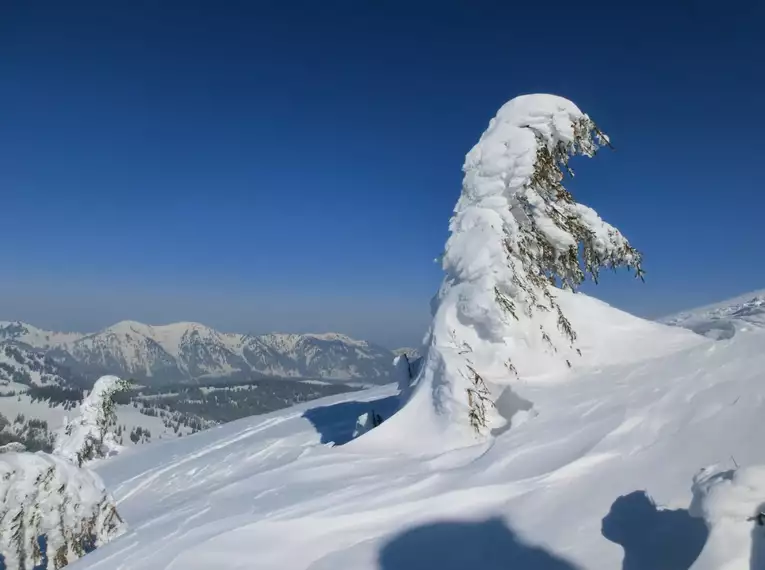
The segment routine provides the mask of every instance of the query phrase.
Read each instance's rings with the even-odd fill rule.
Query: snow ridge
[[[660,322],[670,325],[686,328],[705,336],[719,340],[729,339],[739,332],[765,327],[765,289],[743,294],[728,300],[689,310],[662,318]]]

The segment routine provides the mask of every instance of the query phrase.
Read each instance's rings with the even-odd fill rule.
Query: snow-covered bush
[[[394,358],[393,364],[401,401],[405,402],[408,397],[413,377],[411,366],[408,356],[405,354],[400,354]]]
[[[106,491],[100,478],[89,470],[78,467],[61,458],[40,452],[35,454],[10,452],[0,455],[0,549],[6,570],[31,570],[35,567],[46,567],[50,570],[59,569],[97,547],[103,545],[124,532],[125,527],[116,510],[114,502]]]
[[[593,156],[599,146],[610,142],[585,113],[565,98],[549,95],[528,95],[515,98],[501,108],[474,148],[465,157],[462,192],[450,223],[450,234],[442,259],[445,276],[433,306],[434,315],[426,345],[428,349],[411,398],[428,400],[416,404],[418,415],[427,410],[447,426],[459,425],[471,432],[486,433],[502,421],[492,408],[497,395],[523,369],[517,366],[516,356],[548,358],[552,354],[551,366],[570,367],[577,354],[576,333],[557,301],[558,287],[573,290],[589,275],[596,281],[600,269],[626,266],[642,277],[641,256],[616,228],[603,221],[593,209],[576,202],[564,185],[564,173],[573,174],[567,164],[573,155]]]
[[[15,452],[22,452],[26,451],[25,445],[19,442],[11,442],[4,445],[0,446],[0,454],[4,453]]]
[[[703,518],[709,530],[708,540],[691,570],[747,570],[765,567],[765,479],[765,466],[759,466],[729,470],[720,470],[713,466],[702,470],[693,478],[693,499],[689,511],[692,516]]]
[[[120,448],[115,435],[111,430],[116,424],[116,415],[113,397],[117,392],[127,390],[130,385],[128,381],[122,380],[115,376],[103,376],[96,381],[92,390],[79,407],[79,416],[68,422],[58,431],[53,453],[66,459],[78,466],[82,466],[85,462],[98,458],[105,457],[117,452]]]
[[[357,419],[353,434],[353,438],[357,438],[378,426],[383,422],[383,418],[372,410],[359,416]]]

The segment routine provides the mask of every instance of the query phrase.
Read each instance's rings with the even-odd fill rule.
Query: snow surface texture
[[[116,422],[115,405],[112,398],[116,393],[129,388],[129,383],[115,376],[103,376],[96,381],[91,391],[79,407],[79,415],[71,421],[67,422],[57,433],[54,453],[79,466],[86,462],[118,453],[121,448],[111,428]]]
[[[450,224],[450,234],[443,257],[444,278],[435,305],[424,364],[416,380],[411,399],[401,412],[417,417],[421,426],[446,445],[470,445],[476,433],[501,428],[506,422],[492,405],[519,377],[528,378],[544,372],[564,370],[576,361],[581,349],[573,344],[579,330],[568,328],[570,317],[564,307],[564,293],[550,284],[552,275],[569,288],[578,285],[585,276],[577,260],[579,243],[583,243],[583,265],[596,277],[598,267],[639,266],[640,258],[617,229],[602,221],[595,211],[574,201],[560,184],[562,174],[557,166],[577,154],[592,156],[605,138],[584,113],[568,100],[550,95],[527,95],[510,100],[499,111],[475,147],[465,156],[463,189]]]
[[[79,468],[60,458],[42,453],[33,454],[8,452],[0,455],[0,551],[6,570],[30,570],[34,567],[43,567],[46,560],[48,570],[58,569],[80,557],[88,551],[105,544],[125,531],[125,526],[117,513],[113,500],[106,491],[100,477],[91,471]]]
[[[744,294],[729,300],[669,316],[660,320],[664,323],[689,329],[708,337],[720,340],[724,340],[732,337],[739,331],[744,332],[753,328],[765,328],[765,289]]]
[[[743,467],[765,463],[762,435],[765,330],[746,332],[722,344],[684,330],[640,320],[582,295],[574,295],[581,310],[571,320],[581,331],[584,366],[521,382],[513,388],[521,398],[534,402],[534,409],[513,413],[509,430],[466,448],[445,450],[422,439],[418,423],[396,427],[395,416],[347,445],[330,447],[321,443],[349,438],[360,414],[395,404],[397,391],[389,386],[308,403],[268,415],[237,421],[180,439],[134,448],[98,464],[97,470],[117,499],[120,512],[131,527],[129,533],[74,564],[77,570],[206,570],[210,568],[310,570],[526,569],[531,570],[687,570],[703,549],[708,532],[702,520],[689,516],[693,476],[706,464],[734,468],[730,455]]]
[[[690,511],[691,515],[704,518],[709,528],[709,536],[700,557],[693,566],[693,570],[758,570],[765,567],[765,466],[754,466],[746,468],[721,470],[714,466],[702,470],[694,479],[694,496]]]

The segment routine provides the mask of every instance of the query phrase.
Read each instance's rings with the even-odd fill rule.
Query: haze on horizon
[[[620,274],[584,291],[641,316],[655,317],[765,287],[765,272],[756,235],[763,201],[758,170],[724,168],[725,163],[758,164],[765,114],[748,111],[760,107],[763,4],[745,1],[721,14],[712,4],[616,6],[605,2],[511,6],[499,2],[483,9],[464,3],[368,5],[345,1],[330,4],[160,2],[144,5],[90,1],[6,2],[0,24],[0,100],[5,116],[0,141],[0,170],[6,247],[0,247],[0,320],[20,320],[51,329],[93,331],[127,318],[153,324],[195,320],[222,330],[242,332],[340,332],[394,347],[417,344],[427,330],[430,301],[442,277],[436,262],[446,237],[450,213],[460,192],[462,160],[502,103],[520,93],[551,92],[573,100],[611,136],[617,150],[575,162],[574,194],[620,228],[645,255],[646,285]],[[539,40],[537,22],[545,21],[553,10],[565,24]],[[580,35],[597,23],[597,38]]]

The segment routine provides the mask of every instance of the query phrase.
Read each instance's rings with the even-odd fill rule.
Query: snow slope
[[[688,515],[693,477],[705,465],[753,465],[765,462],[761,431],[765,408],[762,386],[765,375],[765,330],[754,330],[717,343],[684,330],[641,321],[590,299],[578,304],[591,329],[580,322],[583,360],[570,372],[527,377],[514,387],[516,401],[500,403],[513,425],[486,442],[456,449],[441,449],[420,434],[415,417],[396,416],[347,445],[331,447],[325,443],[348,441],[360,414],[373,410],[386,417],[398,402],[392,386],[316,401],[264,416],[234,422],[177,440],[135,448],[97,467],[131,529],[126,535],[75,563],[71,568],[111,570],[292,569],[329,570],[499,569],[682,570],[690,568],[707,538],[705,524]],[[598,336],[596,322],[606,322]]]
[[[725,339],[733,337],[738,331],[745,331],[755,328],[765,328],[765,289],[744,294],[721,302],[683,312],[663,318],[661,322],[671,325],[686,328],[703,335],[716,339]]]

